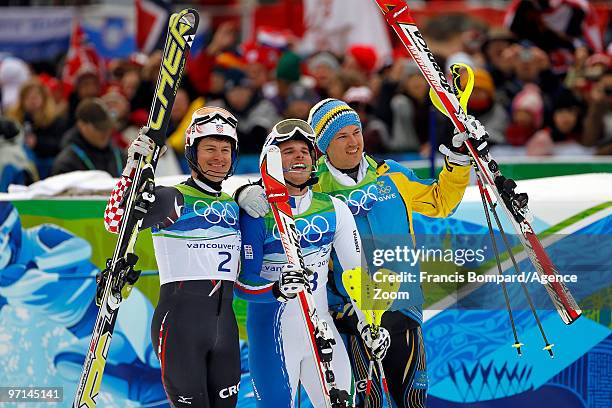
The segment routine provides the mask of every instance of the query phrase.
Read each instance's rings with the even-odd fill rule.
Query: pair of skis
[[[166,133],[174,100],[182,77],[188,52],[194,39],[199,20],[197,10],[185,9],[170,17],[162,61],[147,125],[149,129],[147,136],[154,140],[156,146],[152,155],[146,158],[140,157],[125,204],[117,242],[113,257],[107,260],[106,268],[100,275],[99,289],[96,298],[99,308],[90,343],[73,403],[73,408],[94,408],[96,405],[120,303],[130,292],[125,290],[135,283],[139,276],[139,271],[133,270],[138,258],[133,252],[137,237],[146,209],[140,205],[143,198],[151,203],[154,199],[153,190],[154,186],[153,174],[161,149],[165,145]]]
[[[276,146],[268,146],[263,153],[263,159],[260,166],[261,173],[266,195],[275,219],[279,232],[281,242],[287,259],[287,263],[297,270],[306,271],[298,234],[293,217],[287,188],[284,179],[280,149]],[[324,394],[327,408],[344,408],[353,406],[348,391],[338,389],[335,382],[335,376],[331,365],[332,357],[332,347],[335,343],[333,337],[321,329],[321,321],[318,316],[314,299],[310,286],[306,284],[306,289],[297,295],[301,313],[309,336],[310,345],[314,360],[317,364],[318,378]]]
[[[524,248],[539,274],[548,279],[545,288],[563,322],[570,325],[581,316],[581,311],[573,297],[563,282],[557,279],[557,270],[541,244],[529,222],[532,217],[527,204],[527,195],[515,193],[516,182],[501,175],[498,165],[487,150],[478,152],[468,140],[465,144],[473,161],[489,227],[491,229],[491,223],[486,210],[487,205],[495,217],[497,224],[502,227],[494,210],[496,206],[488,192],[487,188],[491,190],[511,222]],[[419,68],[436,96],[438,105],[450,119],[458,131],[473,134],[475,130],[469,122],[467,114],[455,95],[455,89],[450,85],[417,27],[408,6],[404,0],[376,0],[388,24],[398,36]],[[546,343],[545,349],[552,355],[551,346],[545,336],[536,314],[536,319]],[[515,346],[520,355],[520,343],[515,333]],[[509,250],[514,266],[519,270],[511,251]],[[531,309],[535,312],[532,302],[528,296]],[[510,247],[504,233],[505,246]]]
[[[484,184],[483,176],[478,167],[474,163],[474,167],[484,212],[497,266],[499,276],[503,275],[499,251],[493,230],[491,219],[489,212],[493,215],[494,219],[502,237],[507,252],[512,262],[514,268],[517,275],[521,273],[513,253],[512,249],[496,210],[496,206],[491,198],[487,189]],[[452,83],[454,86],[454,91],[458,98],[462,108],[467,112],[467,104],[474,85],[474,71],[466,64],[458,63],[451,66]],[[554,345],[549,342],[534,305],[530,294],[524,282],[520,282],[522,288],[530,307],[532,313],[545,343],[544,350],[548,351],[551,358],[553,358],[554,354],[552,349]],[[521,347],[523,344],[519,340],[506,283],[502,280],[501,285],[512,330],[515,342],[513,345],[520,357],[522,354]],[[430,96],[435,107],[439,109],[442,113],[446,113],[435,93],[430,89]],[[463,68],[467,74],[468,79],[465,89],[461,89],[461,71]],[[527,200],[527,196],[524,194],[516,197],[520,200]],[[512,190],[509,194],[517,195]]]

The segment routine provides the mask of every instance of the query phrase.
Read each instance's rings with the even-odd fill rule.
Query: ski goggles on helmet
[[[187,129],[186,134],[185,145],[189,146],[193,145],[196,139],[204,137],[213,136],[228,137],[232,139],[237,146],[238,142],[237,131],[237,119],[230,113],[223,108],[205,107],[199,109],[193,114],[191,123]]]
[[[260,157],[260,165],[263,159],[263,155],[267,147],[273,145],[277,146],[286,141],[291,140],[302,140],[306,142],[312,159],[312,171],[316,173],[317,167],[317,152],[315,146],[315,133],[311,126],[306,122],[300,119],[286,119],[277,123],[267,137],[263,147],[262,155]]]
[[[283,142],[294,138],[306,141],[310,150],[314,150],[315,144],[315,133],[311,126],[305,121],[298,119],[287,119],[277,123],[273,128],[266,140],[264,147],[271,145],[278,145]]]
[[[206,177],[198,162],[197,155],[197,140],[207,137],[216,137],[227,138],[231,141],[232,147],[232,162],[231,167],[225,178],[230,177],[236,169],[238,152],[237,120],[231,113],[224,109],[216,107],[202,107],[195,111],[190,124],[186,131],[185,138],[185,156],[190,168],[203,177]]]

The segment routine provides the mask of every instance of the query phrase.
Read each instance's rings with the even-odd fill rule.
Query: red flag
[[[170,2],[165,0],[136,0],[136,46],[142,52],[148,54],[157,49],[162,49],[164,45],[165,33],[168,24],[170,13]]]
[[[87,41],[86,35],[78,23],[76,21],[73,25],[73,31],[71,37],[69,50],[66,59],[62,74],[62,80],[64,84],[64,96],[67,97],[72,91],[79,76],[89,73],[96,74],[102,83],[103,78],[104,66],[103,61],[92,46]]]

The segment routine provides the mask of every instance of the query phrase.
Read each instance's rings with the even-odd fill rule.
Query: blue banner
[[[63,53],[67,52],[68,48],[74,14],[74,10],[70,8],[4,8],[0,14],[0,52],[7,53],[27,61],[38,61],[46,59],[52,59]]]

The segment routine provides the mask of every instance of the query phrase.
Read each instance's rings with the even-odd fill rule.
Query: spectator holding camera
[[[526,41],[512,45],[504,51],[506,60],[511,61],[513,71],[513,75],[512,79],[505,82],[500,91],[500,99],[504,104],[506,109],[510,110],[512,101],[517,94],[523,89],[526,84],[536,84],[541,90],[544,98],[545,106],[552,106],[552,101],[551,96],[559,92],[561,85],[560,77],[554,74],[551,70],[551,65],[549,57],[542,49],[536,47],[531,43]]]
[[[565,72],[574,59],[574,51],[578,48],[585,46],[595,52],[601,52],[603,48],[602,35],[597,23],[597,17],[592,5],[585,1],[561,0],[514,0],[508,9],[505,19],[505,23],[520,40],[528,40],[550,55],[553,71],[558,72]]]

